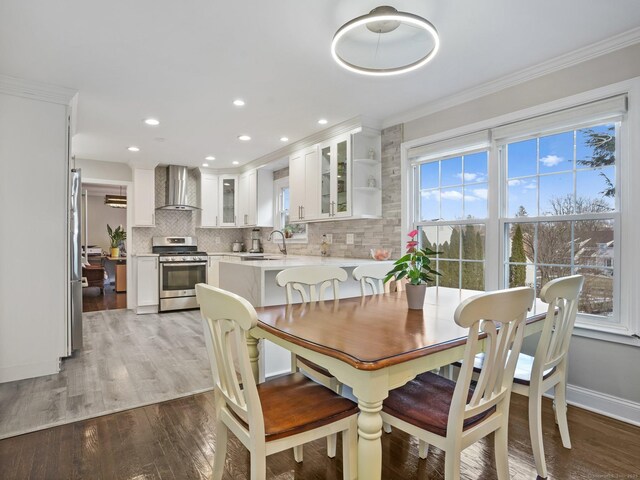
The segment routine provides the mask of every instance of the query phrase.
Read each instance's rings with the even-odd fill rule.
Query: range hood
[[[200,208],[189,204],[187,196],[187,188],[188,170],[186,166],[170,165],[167,168],[165,201],[165,205],[157,208],[157,210],[200,210]]]

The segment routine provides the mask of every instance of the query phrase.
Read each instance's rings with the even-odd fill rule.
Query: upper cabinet
[[[381,141],[379,132],[363,128],[356,133],[338,136],[326,142],[295,153],[289,157],[290,216],[291,222],[306,222],[362,218],[379,218],[381,214]]]
[[[335,219],[339,217],[351,217],[351,159],[350,136],[346,135],[331,140],[320,145],[320,208],[319,219]]]
[[[155,227],[155,169],[150,169],[134,168],[133,173],[133,226],[138,227]]]
[[[264,169],[253,170],[243,173],[239,178],[238,227],[251,227],[255,226],[264,227],[273,227],[273,171]]]
[[[289,157],[289,170],[290,222],[305,222],[319,219],[320,195],[320,176],[319,145],[315,146],[296,152]]]
[[[219,226],[219,180],[216,174],[199,171],[198,194],[198,204],[202,210],[197,211],[197,226],[200,228],[214,228]]]
[[[233,175],[223,174],[219,176],[219,184],[220,202],[219,206],[220,226],[223,227],[234,227],[238,226],[237,220],[238,208],[238,175]]]

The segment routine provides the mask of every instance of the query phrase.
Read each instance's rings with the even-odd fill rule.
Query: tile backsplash
[[[333,242],[330,246],[330,255],[336,257],[368,258],[370,249],[378,247],[393,248],[393,255],[396,259],[404,250],[404,237],[401,227],[400,145],[403,139],[403,131],[402,124],[382,130],[382,219],[350,220],[316,223],[309,223],[308,228],[308,244],[289,243],[287,247],[289,254],[308,255],[320,255],[320,246],[323,234],[332,234]],[[156,211],[156,227],[152,228],[133,227],[132,232],[132,253],[147,253],[151,251],[152,236],[197,236],[199,249],[207,252],[231,251],[231,244],[237,240],[243,241],[247,250],[251,244],[251,228],[205,229],[196,228],[196,211],[183,211],[160,210]],[[156,192],[156,206],[161,206],[164,201],[166,177],[166,167],[158,167],[155,172]],[[190,171],[187,184],[188,200],[195,203],[196,197],[197,180],[194,171]],[[274,243],[265,241],[272,229],[262,228],[263,249],[270,253],[279,253],[278,246]],[[288,168],[274,172],[274,177],[288,176]],[[354,245],[346,245],[346,234],[354,234]]]

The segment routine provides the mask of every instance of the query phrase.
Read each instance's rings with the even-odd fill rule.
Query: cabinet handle
[[[211,264],[211,258],[209,255],[208,260],[208,265],[210,268]]]
[[[244,214],[244,224],[247,225],[248,223],[248,214]]]
[[[218,226],[218,217],[216,214],[215,219],[215,225]]]
[[[305,207],[303,206],[301,206],[302,215],[301,219],[304,219],[305,217]]]
[[[302,219],[302,208],[299,204],[298,209],[298,219]]]

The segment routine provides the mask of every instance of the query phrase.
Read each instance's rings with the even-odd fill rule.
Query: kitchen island
[[[265,254],[270,260],[257,260],[246,258],[223,257],[218,263],[218,286],[246,298],[254,307],[286,304],[285,288],[277,286],[275,278],[277,274],[284,269],[295,267],[326,265],[336,266],[346,269],[348,277],[346,281],[340,283],[339,290],[340,298],[356,297],[361,295],[359,282],[355,281],[352,276],[353,269],[362,264],[379,263],[371,259],[307,256],[282,256]],[[267,377],[290,372],[291,360],[290,352],[266,340],[262,340],[260,348],[260,362],[261,382]],[[329,288],[326,292],[329,299],[333,298]],[[392,269],[392,261],[387,261],[389,268]]]
[[[266,255],[270,260],[256,260],[244,258],[241,262],[236,259],[230,260],[221,260],[219,264],[219,287],[237,294],[245,298],[255,307],[286,304],[285,289],[277,285],[275,278],[278,273],[286,268],[324,265],[337,266],[346,270],[348,275],[347,281],[340,283],[339,290],[341,298],[355,297],[361,295],[359,283],[352,279],[352,272],[355,267],[366,264],[379,263],[374,260],[367,259],[309,256],[290,256]],[[327,290],[328,299],[332,299],[331,292]],[[386,261],[389,265],[391,270],[392,261]]]

